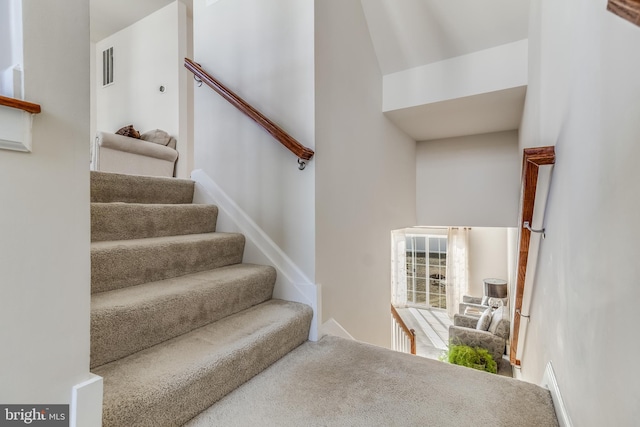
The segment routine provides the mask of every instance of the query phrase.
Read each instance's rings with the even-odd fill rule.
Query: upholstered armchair
[[[459,314],[463,315],[467,312],[472,311],[467,309],[472,309],[480,313],[484,312],[489,306],[486,304],[482,304],[483,297],[475,297],[467,295],[463,295],[463,301],[459,305],[459,311],[458,309]],[[480,316],[476,315],[476,320]]]
[[[479,347],[487,349],[496,361],[500,359],[504,353],[510,330],[510,322],[508,316],[508,311],[506,307],[502,306],[492,312],[487,310],[480,318],[456,314],[454,316],[454,325],[449,327],[449,345],[466,345],[472,347]]]
[[[176,140],[170,137],[160,141],[139,139],[121,135],[104,132],[99,132],[93,144],[92,170],[127,174],[174,177],[174,169],[178,154],[176,150]]]

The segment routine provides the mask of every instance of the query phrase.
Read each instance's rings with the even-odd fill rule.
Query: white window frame
[[[446,284],[446,279],[431,279],[429,272],[431,267],[429,254],[434,252],[430,250],[431,239],[440,239],[444,240],[444,250],[440,247],[437,253],[446,255],[447,251],[447,236],[436,234],[422,234],[406,233],[406,240],[412,239],[412,243],[406,245],[406,262],[407,268],[406,272],[407,288],[406,297],[407,305],[440,309],[446,309],[446,287],[443,292],[437,292],[439,301],[438,305],[431,305],[431,280],[440,280],[439,285]],[[416,254],[421,252],[417,250],[416,238],[424,239],[424,266],[425,270],[423,276],[416,274],[416,266],[423,265],[415,263],[417,258]],[[425,282],[425,288],[424,292],[418,291],[418,281],[423,278]],[[442,275],[446,274],[446,260],[443,266],[438,265]],[[420,293],[424,293],[424,303],[418,301],[418,297]],[[409,265],[409,261],[410,257],[412,261]]]

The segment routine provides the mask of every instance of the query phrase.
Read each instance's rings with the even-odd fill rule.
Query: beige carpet
[[[360,343],[333,337],[326,337],[316,343],[307,342],[186,424],[187,427],[232,426],[433,426],[545,427],[558,425],[549,391],[535,385],[441,362],[399,353]]]
[[[307,305],[272,299],[277,271],[272,267],[242,263],[245,239],[241,234],[216,232],[217,207],[192,204],[194,182],[185,180],[92,172],[91,177],[91,348],[90,361],[92,372],[103,377],[103,427],[169,427],[180,426],[307,340],[313,312]]]

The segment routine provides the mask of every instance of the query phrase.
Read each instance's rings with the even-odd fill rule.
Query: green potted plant
[[[493,359],[490,353],[486,349],[479,347],[472,347],[464,345],[451,345],[448,351],[444,353],[440,360],[447,361],[452,364],[469,367],[474,369],[481,370],[492,373],[497,373],[497,364]]]

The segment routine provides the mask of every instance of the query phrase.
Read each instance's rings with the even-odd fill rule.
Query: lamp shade
[[[505,280],[492,278],[488,278],[483,280],[484,284],[484,293],[486,297],[493,298],[507,298],[507,283]]]

